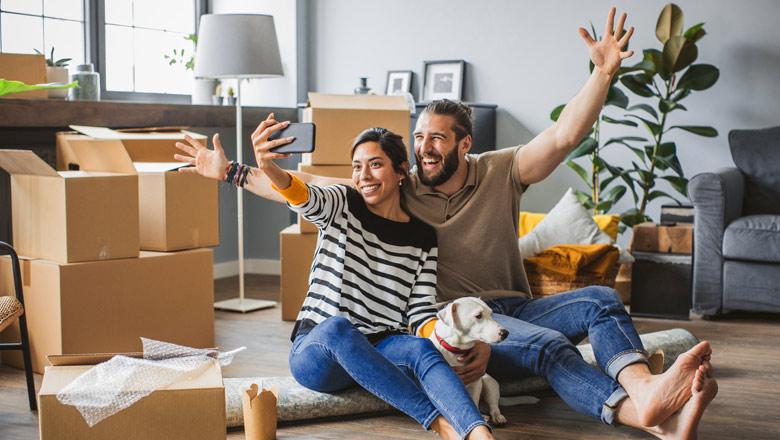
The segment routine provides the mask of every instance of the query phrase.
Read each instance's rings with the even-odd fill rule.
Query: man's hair
[[[401,166],[405,163],[408,163],[408,155],[406,146],[403,142],[403,137],[391,131],[381,127],[375,127],[363,131],[355,140],[351,149],[351,156],[353,156],[357,147],[366,142],[376,142],[391,161],[392,166],[395,171],[406,176],[408,172]]]
[[[422,113],[426,113],[438,115],[451,116],[453,120],[452,128],[455,133],[457,143],[468,135],[472,135],[472,122],[474,118],[472,115],[472,109],[464,104],[460,102],[444,99],[433,101],[426,106]]]

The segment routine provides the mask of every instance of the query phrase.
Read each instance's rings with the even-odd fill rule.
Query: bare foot
[[[452,426],[443,416],[439,415],[433,420],[429,426],[429,428],[435,432],[440,436],[445,439],[460,439],[460,437]]]
[[[707,374],[707,368],[702,365],[696,372],[691,387],[692,396],[682,408],[668,419],[655,428],[658,430],[657,434],[660,438],[667,439],[680,439],[693,440],[697,438],[699,423],[704,412],[709,404],[714,398],[718,391],[718,386],[716,380]]]
[[[700,367],[706,362],[704,376],[712,377],[712,371],[709,361],[712,351],[708,342],[704,341],[679,356],[673,365],[664,373],[660,375],[647,375],[633,380],[628,379],[625,384],[621,376],[621,381],[635,405],[639,422],[643,425],[648,427],[657,425],[667,419],[685,404],[691,397],[691,383]]]

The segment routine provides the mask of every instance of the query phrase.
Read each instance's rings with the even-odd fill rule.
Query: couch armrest
[[[729,223],[741,215],[745,182],[744,177],[738,169],[732,167],[720,169],[714,172],[698,174],[691,179],[688,186],[689,196],[694,207],[694,245],[693,268],[693,309],[696,314],[715,315],[721,312],[723,289],[723,238],[725,229]]]

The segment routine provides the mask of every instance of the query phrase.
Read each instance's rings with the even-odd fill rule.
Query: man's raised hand
[[[613,7],[610,11],[607,20],[604,37],[598,42],[594,40],[584,28],[579,28],[579,33],[585,41],[588,47],[591,60],[595,66],[611,76],[617,71],[621,64],[622,60],[627,58],[633,55],[633,51],[624,51],[622,50],[627,44],[633,32],[634,28],[631,26],[622,38],[620,37],[623,32],[623,28],[626,18],[626,14],[622,13],[617,23],[617,27],[613,30],[614,17],[617,9]]]

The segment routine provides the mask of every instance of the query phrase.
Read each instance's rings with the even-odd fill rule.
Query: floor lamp
[[[194,66],[194,76],[201,78],[236,79],[237,84],[236,119],[236,161],[242,163],[242,118],[241,103],[242,99],[241,84],[243,78],[266,78],[283,76],[282,66],[273,17],[268,15],[242,14],[207,14],[200,17],[197,47]],[[243,188],[237,188],[238,228],[239,298],[216,302],[214,306],[218,309],[245,312],[274,306],[277,302],[244,298],[245,289],[244,282],[243,206]]]

